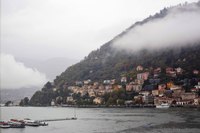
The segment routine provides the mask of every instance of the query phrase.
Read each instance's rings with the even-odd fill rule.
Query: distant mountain
[[[0,103],[4,103],[8,101],[18,102],[25,97],[27,97],[31,98],[32,94],[33,95],[35,91],[39,90],[39,88],[36,88],[32,87],[34,88],[29,88],[13,89],[1,89],[0,92]]]
[[[33,68],[35,68],[39,71],[43,73],[47,76],[47,78],[51,80],[55,79],[55,77],[65,70],[66,70],[66,68],[77,62],[78,62],[78,60],[65,58],[63,57],[55,57],[57,58],[52,58],[45,60],[41,60],[25,58],[17,58],[18,61],[23,62],[25,66]]]

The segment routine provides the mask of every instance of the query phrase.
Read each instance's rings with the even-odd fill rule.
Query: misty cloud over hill
[[[21,62],[16,61],[13,55],[5,54],[1,53],[1,80],[0,78],[1,84],[1,89],[17,89],[27,87],[41,87],[44,83],[48,81],[44,73],[39,72],[37,69],[28,67],[26,66]]]
[[[114,39],[111,46],[118,50],[125,50],[129,52],[135,52],[145,48],[145,49],[149,49],[154,50],[161,48],[176,47],[184,46],[190,44],[194,44],[200,42],[200,25],[199,27],[200,21],[200,2],[196,3],[190,4],[187,4],[162,10],[159,15],[163,17],[157,17],[157,13],[153,18],[149,17],[147,22],[141,24],[137,24],[132,28],[128,29],[125,34]]]

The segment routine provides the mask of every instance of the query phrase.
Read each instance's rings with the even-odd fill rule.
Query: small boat
[[[25,122],[22,120],[14,119],[10,119],[9,124],[10,124],[12,128],[24,128],[25,126]]]
[[[8,123],[10,126],[10,128],[25,128],[25,124],[20,122],[15,121],[17,122],[13,121],[8,121]]]
[[[15,122],[25,124],[24,120],[12,119],[10,119],[11,122]]]
[[[71,120],[77,120],[76,113],[76,109],[74,107],[74,117],[71,118]]]
[[[0,128],[10,128],[10,124],[9,126],[8,122],[2,121],[0,121]]]
[[[163,103],[159,105],[156,105],[156,108],[166,108],[166,109],[170,107],[170,104],[166,103]]]
[[[40,126],[40,123],[37,121],[36,121],[29,119],[24,119],[25,125],[28,126],[36,126],[34,127]]]
[[[43,121],[36,121],[38,122],[40,126],[48,126],[48,123],[47,123]]]
[[[77,120],[77,117],[72,117],[71,120]]]

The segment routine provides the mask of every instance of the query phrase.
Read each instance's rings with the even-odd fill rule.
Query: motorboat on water
[[[23,122],[19,122],[18,120],[11,119],[11,120],[7,122],[4,121],[0,121],[0,127],[3,128],[25,128],[25,124]]]
[[[49,126],[47,125],[49,124],[44,121],[39,121],[33,120],[26,118],[25,120],[24,118],[25,125],[30,126]]]
[[[34,127],[40,126],[40,123],[37,121],[36,121],[29,119],[24,119],[25,125],[28,126],[36,126]]]
[[[36,121],[38,122],[40,126],[48,126],[48,123],[47,123],[43,121]]]
[[[25,123],[22,121],[21,121],[14,119],[10,119],[12,120],[8,121],[8,123],[10,126],[10,128],[25,128]]]
[[[36,127],[41,126],[48,126],[48,123],[44,121],[40,121],[32,120],[27,118],[23,120],[13,119],[11,119],[7,122],[3,121],[0,121],[0,128],[25,128],[25,126],[32,126]]]
[[[18,123],[25,124],[24,120],[12,119],[9,120],[12,122]]]
[[[156,108],[165,108],[166,109],[170,107],[170,104],[166,103],[163,103],[159,105],[156,105]]]
[[[9,126],[8,122],[2,121],[0,121],[0,128],[10,128],[10,124]]]
[[[71,120],[77,120],[77,117],[72,117]]]

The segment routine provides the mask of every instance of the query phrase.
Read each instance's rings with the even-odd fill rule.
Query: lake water
[[[76,108],[48,107],[0,107],[1,115],[1,120],[8,120],[11,118],[17,118],[21,119],[25,118],[29,118],[37,120],[46,119],[73,117],[75,111],[77,115],[78,119],[76,120],[56,121],[48,122],[49,124],[48,126],[34,127],[28,127],[21,129],[11,129],[13,128],[5,129],[0,129],[0,133],[46,133],[44,132],[52,133],[200,133],[200,109],[173,108],[167,109],[145,108]]]

